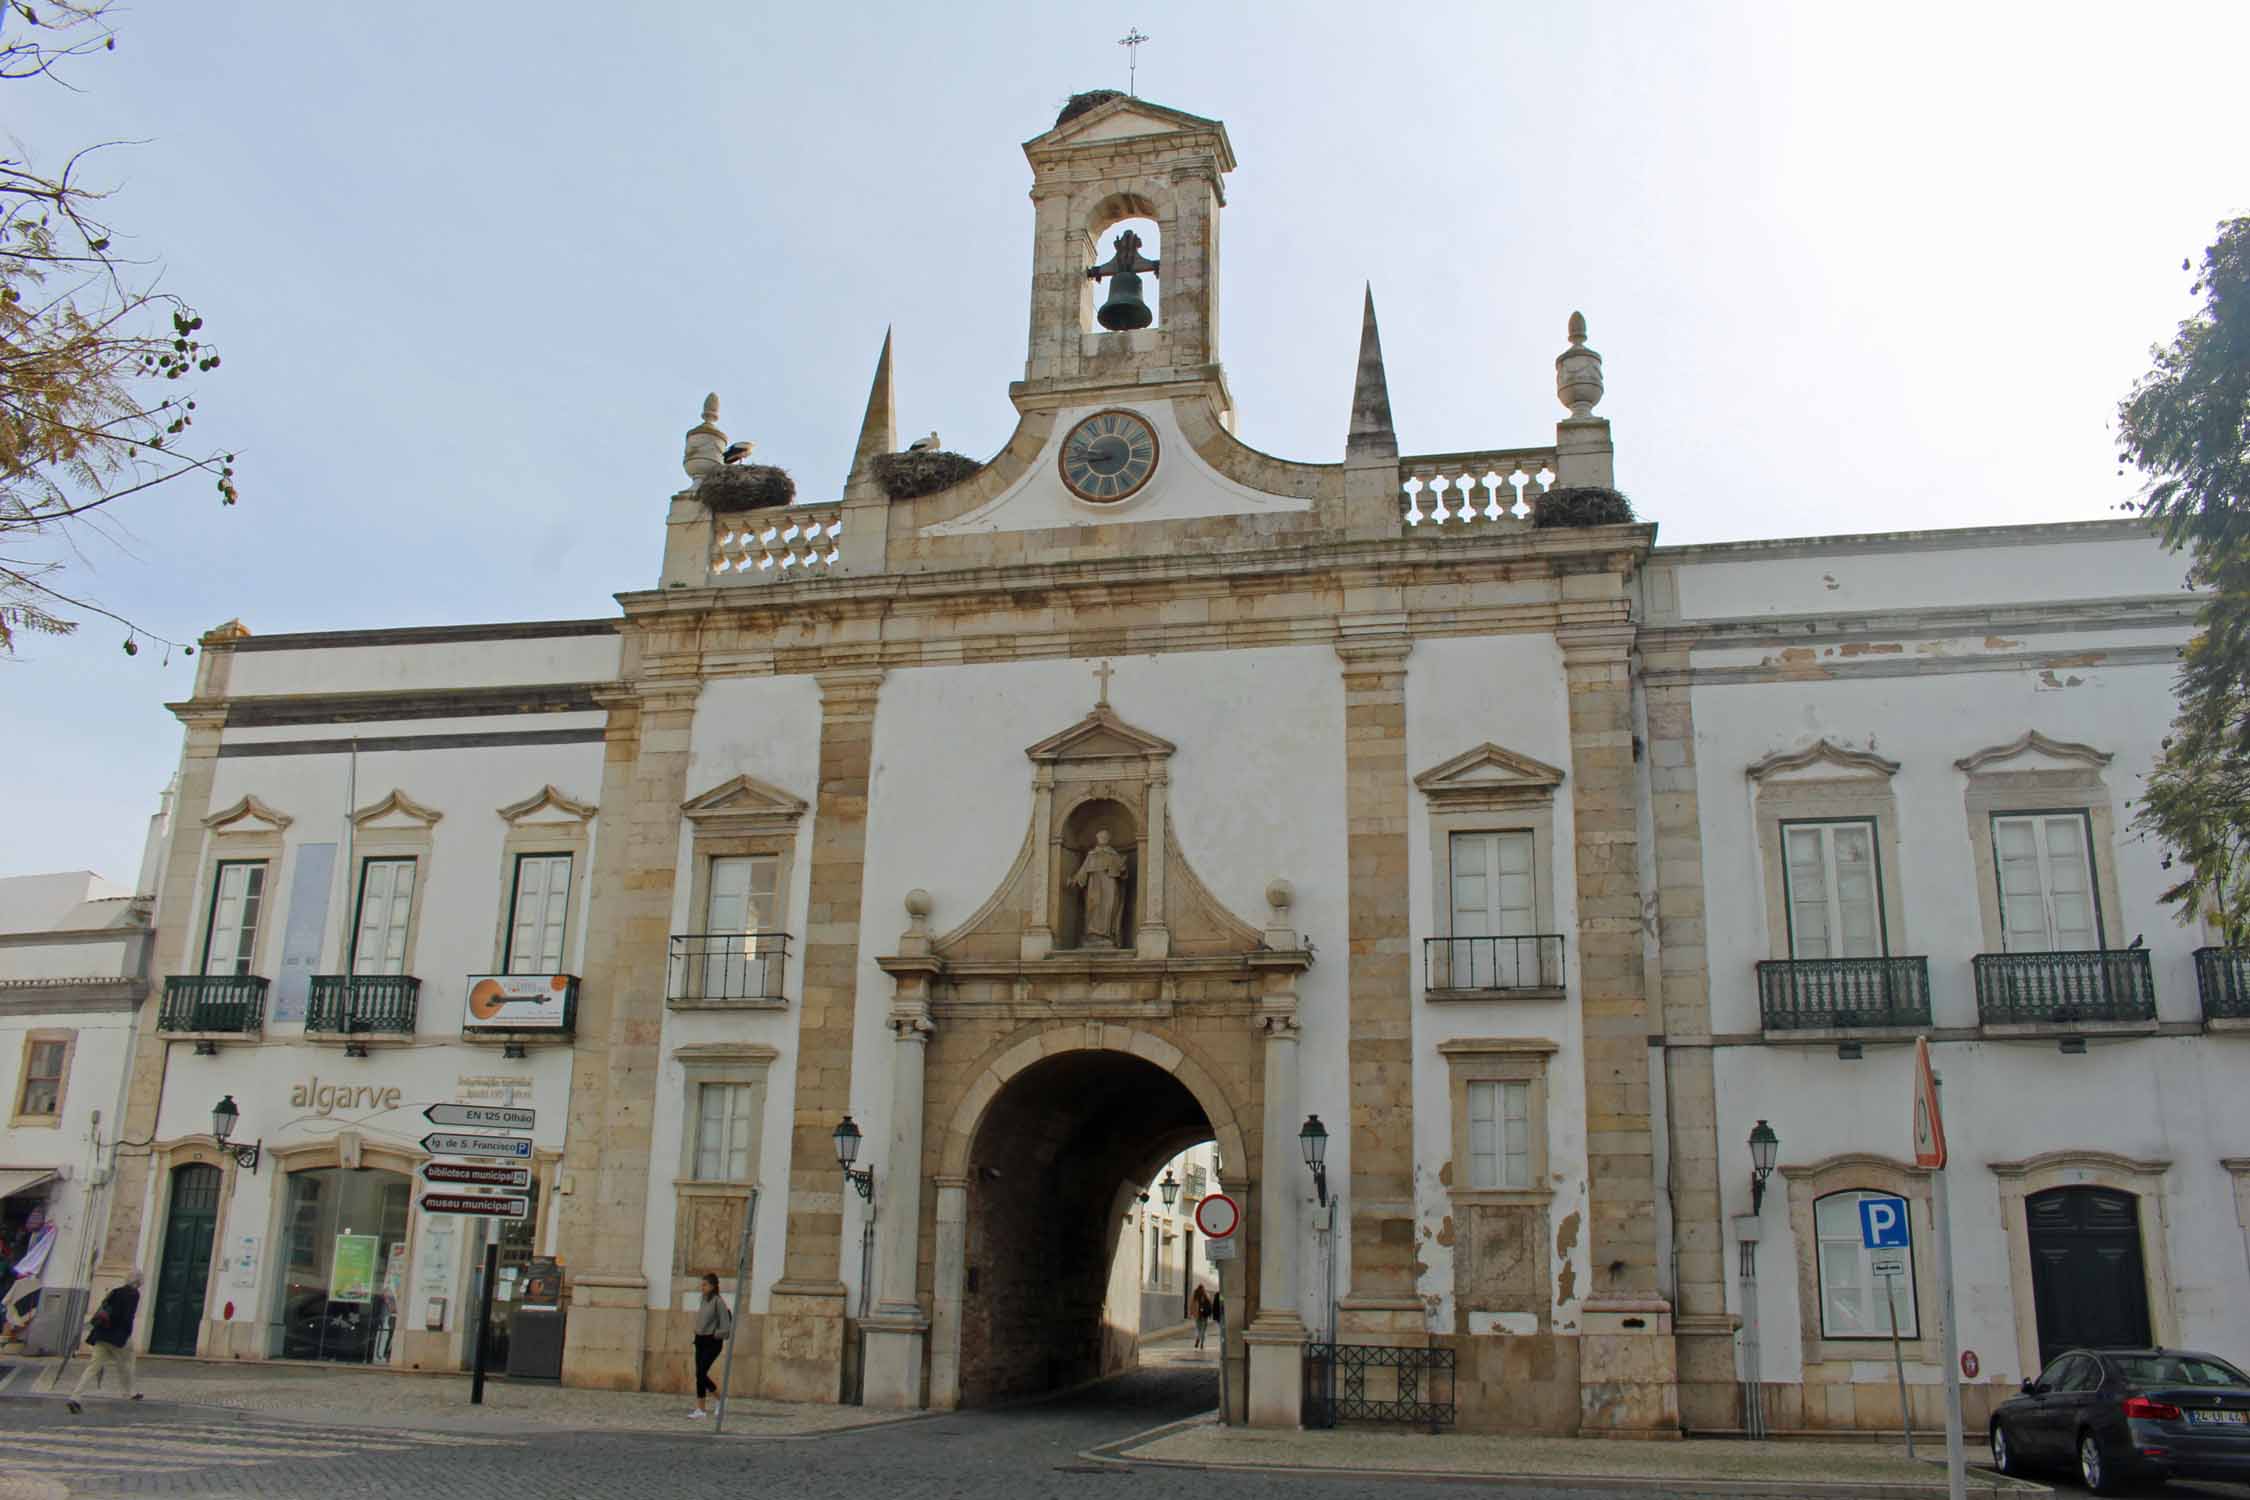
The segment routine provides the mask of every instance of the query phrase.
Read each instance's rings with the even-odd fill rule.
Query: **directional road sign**
[[[435,1126],[514,1131],[529,1131],[534,1127],[535,1111],[529,1108],[460,1103],[438,1103],[427,1106],[423,1112],[427,1121]]]
[[[425,1151],[435,1156],[495,1157],[527,1161],[532,1157],[532,1142],[524,1137],[446,1132],[434,1132],[423,1136],[421,1143]]]
[[[1912,1242],[1905,1200],[1893,1197],[1868,1197],[1860,1200],[1858,1206],[1862,1229],[1863,1246],[1872,1250],[1907,1246]]]
[[[419,1208],[426,1213],[455,1215],[496,1219],[523,1220],[529,1216],[529,1199],[522,1195],[494,1196],[429,1191],[424,1193],[419,1201]]]
[[[441,1162],[425,1162],[420,1168],[420,1175],[426,1183],[465,1186],[520,1192],[528,1190],[531,1185],[531,1173],[529,1167]]]
[[[1238,1258],[1238,1241],[1231,1237],[1206,1241],[1206,1259],[1213,1262]]]
[[[1193,1215],[1197,1227],[1211,1243],[1221,1241],[1235,1234],[1240,1225],[1241,1211],[1235,1200],[1222,1193],[1212,1193],[1200,1199]]]

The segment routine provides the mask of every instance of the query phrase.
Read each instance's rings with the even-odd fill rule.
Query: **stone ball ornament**
[[[932,897],[926,889],[915,888],[907,892],[904,899],[905,909],[909,916],[918,919],[928,918],[932,909]]]
[[[1292,884],[1286,879],[1277,877],[1270,881],[1265,890],[1266,900],[1271,907],[1277,910],[1287,910],[1294,904],[1294,890]]]

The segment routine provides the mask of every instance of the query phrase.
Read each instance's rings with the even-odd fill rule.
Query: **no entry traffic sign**
[[[1202,1198],[1195,1209],[1194,1218],[1197,1228],[1211,1241],[1222,1241],[1235,1234],[1240,1225],[1241,1213],[1239,1203],[1223,1193],[1213,1193]]]

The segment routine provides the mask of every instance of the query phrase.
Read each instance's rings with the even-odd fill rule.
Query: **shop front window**
[[[390,1362],[406,1269],[410,1180],[402,1174],[370,1168],[326,1168],[291,1173],[288,1177],[282,1239],[286,1260],[279,1284],[272,1357],[357,1363]]]

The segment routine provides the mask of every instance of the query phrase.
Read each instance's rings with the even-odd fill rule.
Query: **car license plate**
[[[2243,1425],[2250,1420],[2250,1415],[2240,1411],[2204,1409],[2190,1409],[2187,1414],[2191,1423]]]

